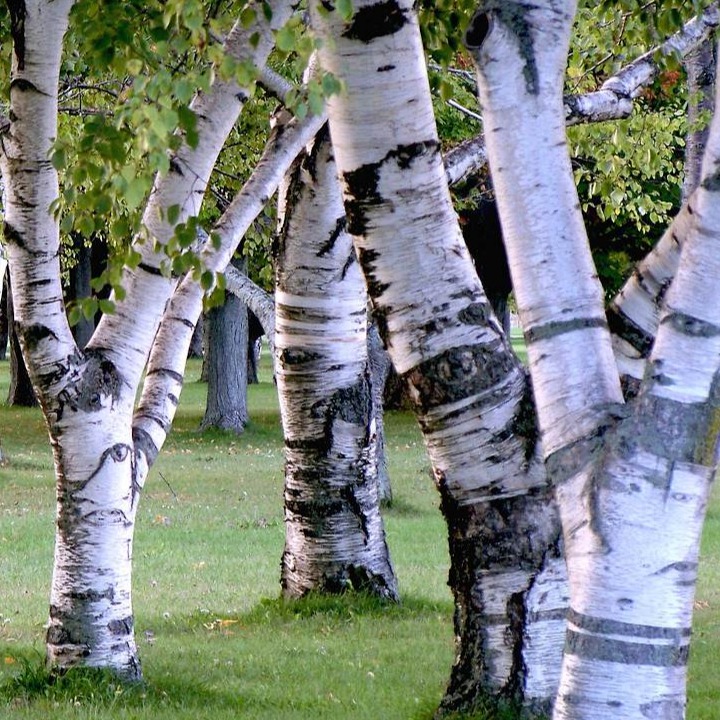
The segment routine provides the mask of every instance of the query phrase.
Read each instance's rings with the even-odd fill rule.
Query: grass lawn
[[[27,718],[259,719],[351,718],[429,720],[441,696],[452,660],[452,604],[446,581],[448,563],[445,532],[424,451],[414,421],[407,413],[390,413],[387,422],[390,470],[396,502],[385,514],[388,540],[401,587],[402,604],[389,608],[361,598],[316,599],[289,605],[278,600],[280,559],[283,545],[282,496],[282,443],[275,392],[266,371],[262,384],[250,388],[251,422],[243,436],[197,430],[202,415],[205,386],[197,381],[200,365],[193,361],[173,432],[147,483],[139,511],[136,535],[134,589],[137,636],[147,684],[133,691],[108,683],[80,682],[46,688],[31,698],[8,691],[8,683],[21,672],[30,677],[40,667],[53,551],[54,488],[51,457],[39,411],[0,407],[0,440],[12,463],[0,470],[0,686],[0,717]],[[715,720],[720,699],[720,678],[715,671],[720,653],[720,501],[710,507],[704,542],[690,678],[689,720]],[[0,398],[7,395],[7,363],[0,363]]]

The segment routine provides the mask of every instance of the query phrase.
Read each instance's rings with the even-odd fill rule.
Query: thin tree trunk
[[[9,274],[7,270],[7,263],[0,256],[0,267],[2,270],[0,277],[0,360],[6,360],[10,328],[9,324],[8,307],[9,283]]]
[[[310,150],[294,165],[283,200],[283,222],[276,248],[276,327],[277,379],[285,439],[285,507],[286,539],[282,562],[282,585],[285,596],[298,597],[312,591],[339,593],[353,589],[397,601],[398,593],[379,510],[376,458],[376,430],[373,415],[366,340],[367,296],[349,235],[345,231],[345,219],[327,129],[320,132]]]
[[[346,211],[380,331],[396,370],[407,382],[432,463],[448,529],[451,561],[450,582],[456,605],[457,658],[441,711],[470,710],[487,694],[509,695],[531,705],[549,703],[557,684],[564,627],[565,592],[557,519],[536,448],[535,424],[524,373],[494,317],[474,271],[451,204],[434,121],[417,21],[410,2],[375,3],[355,2],[355,16],[346,24],[311,5],[313,25],[326,41],[320,52],[323,66],[341,79],[347,91],[329,100],[328,109],[335,156],[343,183]]]
[[[205,356],[208,390],[205,414],[201,425],[202,429],[214,428],[242,433],[248,421],[247,395],[248,375],[248,342],[249,330],[247,306],[231,293],[226,293],[225,301],[222,306],[210,309],[206,316],[205,331],[207,335],[207,352]],[[234,260],[235,267],[242,268],[243,262]]]

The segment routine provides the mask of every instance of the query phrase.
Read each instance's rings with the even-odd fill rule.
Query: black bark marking
[[[487,326],[491,312],[490,307],[485,303],[476,302],[466,307],[459,313],[458,317],[459,321],[463,324],[481,326]]]
[[[608,328],[607,321],[605,318],[576,318],[576,319],[565,321],[553,321],[540,325],[529,328],[524,332],[526,344],[531,344],[538,341],[550,339],[573,331],[591,328]]]
[[[179,175],[180,177],[184,177],[184,173],[182,169],[181,165],[177,158],[178,157],[172,157],[169,162],[169,170],[173,173]]]
[[[483,42],[489,33],[491,25],[490,17],[484,11],[478,11],[471,20],[469,25],[465,33],[464,40],[466,47],[471,50],[476,50],[480,48]]]
[[[13,40],[14,51],[17,61],[17,67],[20,71],[24,70],[25,64],[25,28],[26,6],[24,0],[7,0],[7,4],[10,16],[11,28],[11,33]]]
[[[10,90],[18,90],[22,92],[31,92],[50,97],[49,94],[42,91],[33,83],[25,78],[14,78],[10,84]]]
[[[679,312],[671,312],[662,318],[660,325],[668,324],[680,332],[691,337],[715,337],[720,335],[720,326],[692,316]]]
[[[380,255],[374,250],[360,247],[358,250],[358,259],[365,275],[366,283],[369,297],[374,300],[380,298],[386,290],[390,287],[390,283],[384,283],[377,279],[376,274],[376,261]],[[386,328],[386,324],[376,316],[379,328]],[[384,336],[381,329],[381,336]]]
[[[307,172],[313,183],[317,182],[317,163],[320,152],[327,149],[328,151],[328,160],[333,161],[332,148],[330,141],[329,123],[324,123],[314,138],[310,151],[302,154],[302,159],[301,168]],[[303,188],[308,184],[303,181],[300,173],[294,173],[293,178],[300,186],[296,192],[301,193]]]
[[[470,345],[453,348],[438,356],[422,363],[403,375],[403,379],[417,391],[415,402],[419,412],[424,415],[430,409],[484,392],[496,385],[502,378],[515,370],[517,360],[509,353],[498,354],[496,343],[485,346]]]
[[[121,619],[115,619],[110,621],[107,626],[109,631],[114,635],[125,636],[131,635],[133,632],[134,624],[134,620],[132,616],[128,616]]]
[[[86,480],[81,483],[78,489],[82,489],[88,485],[102,470],[105,464],[108,459],[114,462],[124,462],[129,456],[134,464],[134,457],[133,450],[129,445],[122,443],[117,443],[106,449],[102,454],[96,468]]]
[[[138,269],[142,270],[147,273],[153,275],[158,276],[162,276],[163,274],[159,267],[152,266],[143,262],[138,265]]]
[[[132,432],[133,442],[136,455],[141,452],[145,457],[148,467],[153,465],[159,453],[159,449],[157,447],[150,434],[146,431],[140,428],[134,427]]]
[[[55,332],[46,326],[39,324],[33,324],[24,326],[16,322],[15,327],[17,333],[22,338],[24,347],[30,352],[34,351],[43,340],[50,338],[57,340],[58,338]]]
[[[365,235],[368,225],[368,211],[375,207],[382,205],[385,201],[379,191],[378,186],[382,166],[390,161],[395,160],[399,168],[403,170],[410,168],[415,159],[426,155],[437,154],[441,151],[439,144],[435,139],[404,145],[400,145],[386,154],[380,161],[360,166],[354,170],[343,173],[343,181],[347,190],[345,202],[345,207],[348,224],[347,230],[352,235]]]
[[[317,257],[322,257],[331,252],[334,247],[337,240],[345,230],[348,222],[344,216],[337,219],[335,227],[330,236],[317,253]]]
[[[589,659],[624,664],[663,667],[681,667],[687,664],[689,653],[689,641],[670,645],[655,645],[647,643],[640,643],[580,633],[568,628],[565,647],[565,653]]]
[[[720,191],[720,170],[705,178],[702,182],[701,185],[702,188],[709,192],[715,192]]]
[[[648,356],[654,341],[654,336],[648,333],[635,323],[618,307],[614,302],[608,309],[606,313],[606,317],[609,330],[614,335],[626,341],[639,352],[641,356],[645,358]]]
[[[532,4],[524,2],[511,2],[507,0],[484,0],[480,5],[479,10],[473,18],[465,36],[466,46],[472,51],[478,51],[492,28],[494,21],[501,22],[517,40],[519,51],[524,63],[523,72],[527,89],[530,94],[535,95],[539,94],[539,77],[535,54],[534,40],[532,33],[532,26],[527,16],[535,8]]]
[[[13,244],[21,248],[26,249],[26,244],[23,235],[12,225],[6,221],[4,224],[3,233],[4,238],[8,244]]]
[[[282,365],[292,366],[315,361],[322,357],[320,353],[300,349],[286,348],[281,351],[279,359]]]
[[[381,66],[376,70],[379,72],[388,72],[393,70],[397,67],[393,64],[389,64]]]
[[[388,0],[368,6],[362,7],[356,12],[351,21],[341,35],[349,39],[358,40],[366,44],[377,38],[394,34],[403,28],[408,21],[404,11],[395,0]]]
[[[535,453],[540,434],[535,403],[533,394],[532,383],[529,373],[525,371],[526,383],[522,399],[517,411],[513,418],[511,429],[511,433],[516,436],[523,438],[525,461],[528,463]]]
[[[673,640],[680,641],[689,639],[692,631],[690,627],[676,628],[630,623],[604,618],[587,615],[570,608],[567,614],[568,623],[581,630],[596,634],[617,635],[639,638]],[[674,565],[691,565],[696,569],[697,563],[678,563]]]

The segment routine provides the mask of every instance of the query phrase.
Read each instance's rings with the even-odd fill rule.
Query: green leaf
[[[180,208],[179,204],[175,204],[167,208],[167,220],[170,225],[174,225],[177,223],[180,213]]]
[[[347,22],[352,18],[354,12],[353,7],[352,0],[337,0],[336,5],[336,9],[339,14],[344,21]]]

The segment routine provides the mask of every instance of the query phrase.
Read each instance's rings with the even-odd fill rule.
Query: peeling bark
[[[377,327],[397,371],[405,378],[425,439],[448,526],[451,561],[450,581],[456,604],[455,622],[457,658],[440,712],[471,711],[487,695],[511,696],[530,706],[549,702],[556,688],[564,628],[564,588],[561,563],[551,570],[560,532],[552,503],[530,501],[547,495],[548,490],[526,401],[527,380],[490,308],[465,247],[447,189],[445,169],[440,156],[418,28],[410,3],[400,2],[392,10],[405,21],[390,34],[386,26],[373,37],[348,38],[342,22],[313,11],[312,24],[320,36],[333,38],[320,51],[322,65],[342,79],[347,91],[328,100],[328,112],[335,155],[342,178],[346,212],[371,299]],[[516,527],[524,527],[532,538],[527,543],[500,541]],[[533,607],[541,597],[532,590],[545,582],[556,591],[542,594],[549,605]],[[359,14],[371,2],[355,4]]]
[[[398,600],[397,584],[389,556],[379,506],[376,445],[377,441],[367,350],[367,296],[345,224],[343,208],[327,129],[320,132],[309,150],[295,163],[283,195],[283,221],[276,247],[276,373],[284,429],[286,458],[284,495],[286,532],[281,581],[284,595],[297,598],[311,591],[339,593],[351,590],[367,592],[389,600]]]

